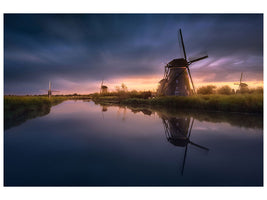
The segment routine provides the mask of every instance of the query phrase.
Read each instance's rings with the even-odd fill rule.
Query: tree
[[[122,82],[121,86],[116,86],[115,88],[117,92],[127,92],[128,91],[127,86],[123,83]]]
[[[225,85],[217,89],[217,93],[220,94],[228,95],[232,94],[232,89],[227,85]]]
[[[127,87],[123,82],[121,85],[121,88],[123,92],[127,92]]]
[[[203,95],[210,94],[215,94],[216,93],[215,88],[216,90],[216,86],[212,85],[206,85],[208,86],[203,86],[199,88],[198,87],[197,94],[205,94]]]

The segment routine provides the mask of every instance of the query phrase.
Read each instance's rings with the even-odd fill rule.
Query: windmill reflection
[[[105,113],[108,109],[107,110],[108,107],[104,105],[103,104],[101,111],[103,121],[104,119],[104,111]]]
[[[209,149],[203,146],[197,144],[191,141],[190,138],[191,133],[194,122],[194,118],[188,117],[182,117],[184,118],[178,117],[171,117],[161,116],[164,126],[166,137],[169,142],[176,146],[181,147],[185,147],[184,155],[183,160],[181,173],[183,176],[184,171],[187,153],[188,148],[188,144],[194,145],[195,146],[206,151],[209,151]]]
[[[105,106],[102,106],[102,112],[106,112],[108,109],[107,108],[109,107]]]

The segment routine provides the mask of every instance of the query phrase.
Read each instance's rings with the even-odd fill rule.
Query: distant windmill
[[[104,120],[104,111],[105,113],[108,109],[108,107],[104,105],[103,104],[101,112],[102,113],[102,117]]]
[[[187,60],[187,58],[181,30],[181,28],[178,33],[178,39],[179,39],[183,54],[183,58],[174,59],[165,66],[164,76],[163,79],[158,83],[161,85],[159,85],[157,93],[160,95],[164,95],[187,96],[191,94],[189,79],[190,77],[192,88],[193,86],[193,91],[195,94],[195,89],[192,77],[190,72],[189,65],[197,61],[204,59],[208,57],[208,55],[203,56],[195,59]]]
[[[52,96],[52,92],[59,92],[61,91],[51,90],[51,84],[52,86],[51,81],[49,81],[49,89],[48,90],[44,90],[48,92],[48,97],[50,98]]]
[[[104,85],[103,86],[103,81],[102,79],[100,90],[100,94],[104,94],[108,92],[108,87]]]
[[[239,83],[234,83],[234,85],[239,85],[239,91],[243,91],[249,89],[247,88],[248,86],[246,83],[242,82],[243,75],[243,71],[241,74],[240,81]]]
[[[190,140],[191,133],[194,122],[194,117],[191,121],[191,118],[187,117],[183,118],[171,117],[162,116],[162,120],[164,125],[166,137],[169,142],[176,146],[181,147],[185,147],[185,149],[182,166],[181,174],[183,175],[186,159],[188,147],[188,143],[189,144],[209,152],[209,149],[205,147],[195,143]],[[191,126],[190,123],[190,121],[191,122]]]

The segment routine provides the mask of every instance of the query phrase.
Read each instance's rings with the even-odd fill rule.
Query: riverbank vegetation
[[[4,99],[4,128],[7,129],[13,126],[19,125],[29,119],[34,118],[39,116],[43,116],[49,113],[50,112],[50,108],[54,105],[56,105],[69,98],[65,97],[53,97],[49,98],[44,96],[5,96]]]
[[[207,95],[208,94],[221,94],[225,95],[242,94],[263,94],[263,87],[251,88],[246,87],[242,87],[236,90],[232,89],[230,86],[226,85],[220,86],[222,87],[217,87],[214,85],[206,85],[208,86],[203,86],[198,88],[197,90],[197,94]]]
[[[224,91],[230,91],[225,87],[221,87],[218,91],[211,94],[201,94],[190,96],[171,96],[153,97],[151,92],[138,92],[134,91],[130,92],[116,92],[104,94],[100,94],[96,93],[92,95],[93,101],[97,103],[108,104],[117,104],[124,105],[143,106],[162,107],[174,109],[185,109],[204,110],[217,111],[232,112],[255,113],[263,113],[263,89],[258,88],[250,91],[246,93],[228,93]]]
[[[115,92],[97,93],[85,95],[80,95],[75,93],[70,95],[56,95],[49,98],[45,95],[33,96],[4,96],[4,119],[5,129],[19,124],[29,119],[48,114],[52,106],[60,103],[66,100],[85,100],[92,99],[95,103],[99,103],[103,105],[125,105],[137,107],[140,106],[145,107],[162,108],[176,111],[182,109],[190,109],[195,110],[233,112],[252,113],[263,114],[263,88],[247,89],[246,92],[242,91],[236,92],[232,90],[229,86],[223,86],[219,88],[211,86],[200,87],[197,91],[199,94],[185,97],[181,96],[162,96],[158,97],[150,91],[145,91],[139,92],[134,90],[129,92],[127,89],[119,89]]]

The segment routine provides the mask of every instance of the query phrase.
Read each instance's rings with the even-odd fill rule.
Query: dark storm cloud
[[[4,60],[5,92],[16,91],[31,87],[33,91],[47,84],[48,80],[57,78],[76,82],[99,80],[105,78],[134,75],[148,75],[162,73],[164,64],[174,58],[181,57],[177,37],[177,29],[182,27],[187,52],[189,57],[200,55],[199,52],[208,51],[209,58],[196,64],[192,65],[195,74],[202,75],[210,72],[217,73],[213,81],[223,80],[231,72],[238,72],[243,71],[261,74],[263,69],[263,16],[258,14],[220,15],[192,15],[188,14],[180,15],[101,15],[95,14],[91,15],[81,14],[70,15],[64,14],[42,15],[24,14],[5,14],[4,19]]]

